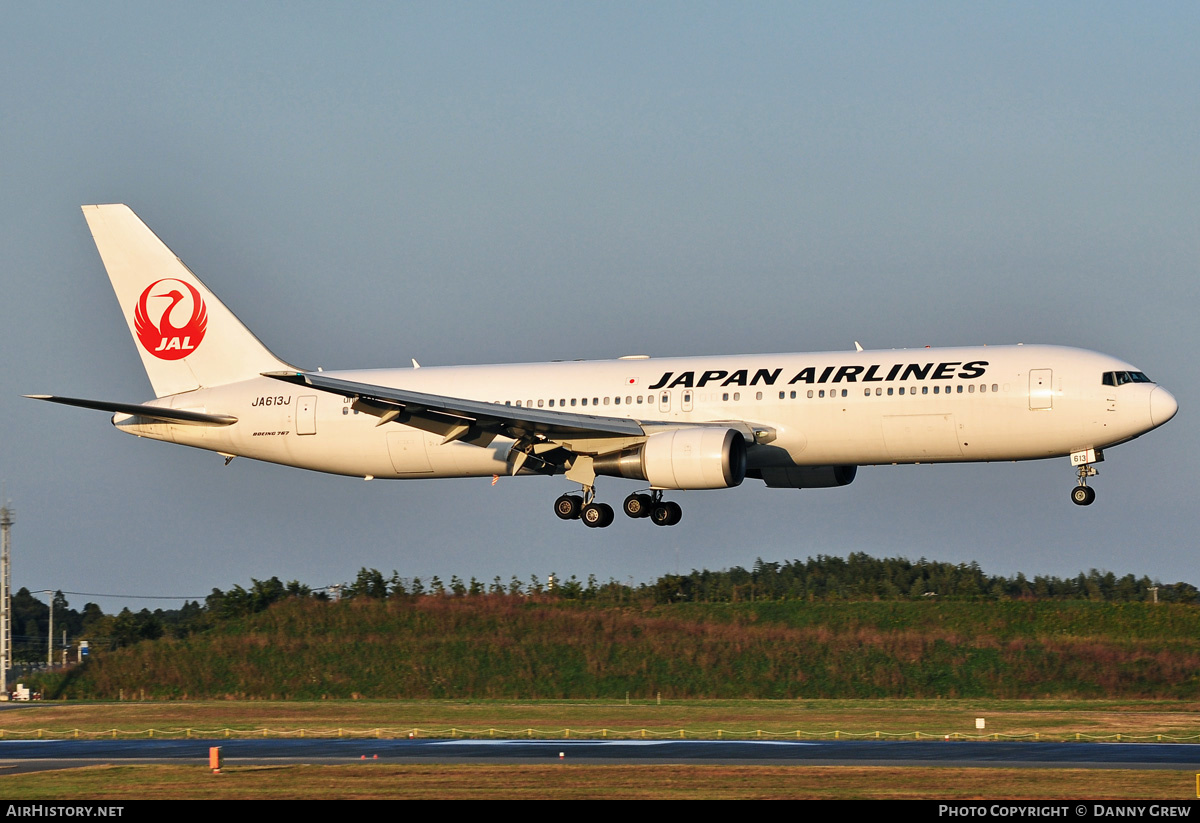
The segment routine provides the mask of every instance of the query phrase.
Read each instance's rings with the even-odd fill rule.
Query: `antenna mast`
[[[8,674],[12,664],[11,605],[11,527],[14,522],[14,512],[8,504],[0,507],[0,694],[8,695]]]

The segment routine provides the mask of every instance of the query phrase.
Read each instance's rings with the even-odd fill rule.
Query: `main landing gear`
[[[583,486],[582,495],[564,494],[556,500],[554,506],[555,514],[562,520],[580,519],[589,528],[602,528],[611,525],[614,519],[613,508],[607,504],[595,502],[595,487]],[[657,526],[676,525],[682,518],[682,509],[677,503],[662,500],[662,491],[655,490],[649,493],[633,493],[626,498],[621,508],[628,517],[636,519],[649,517]]]
[[[673,501],[663,501],[661,490],[654,490],[650,494],[640,493],[635,493],[627,497],[624,505],[625,513],[631,517],[649,517],[655,525],[664,526],[674,525],[680,522],[682,515],[681,507]]]
[[[1095,489],[1086,485],[1087,478],[1098,475],[1097,469],[1090,465],[1085,464],[1079,466],[1077,471],[1078,479],[1078,485],[1071,490],[1071,499],[1074,504],[1081,506],[1086,506],[1091,504],[1095,500],[1096,494]]]
[[[593,487],[584,486],[582,496],[566,494],[562,495],[556,500],[554,505],[555,513],[560,519],[567,520],[577,519],[582,520],[585,525],[591,528],[601,528],[606,527],[612,523],[615,517],[612,507],[603,503],[598,503],[594,501],[595,493]]]

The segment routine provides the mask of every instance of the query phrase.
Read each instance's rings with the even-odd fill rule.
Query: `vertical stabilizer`
[[[83,205],[83,211],[156,396],[162,396],[249,379],[265,371],[286,369],[290,366],[277,359],[189,269],[126,205]]]

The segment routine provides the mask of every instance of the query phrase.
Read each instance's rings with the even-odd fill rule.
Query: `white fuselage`
[[[1013,346],[673,358],[326,372],[344,380],[487,402],[636,420],[664,425],[733,421],[772,431],[772,439],[749,447],[749,468],[1045,459],[1105,447],[1132,439],[1168,420],[1176,404],[1166,391],[1149,382],[1103,385],[1103,373],[1135,370],[1129,363],[1098,353],[1065,346]],[[351,399],[262,377],[157,399],[151,405],[235,415],[238,423],[217,427],[155,422],[117,413],[113,424],[130,433],[239,456],[337,474],[384,478],[468,477],[507,474],[511,439],[499,437],[483,447],[464,442],[442,443],[442,437],[354,410]]]

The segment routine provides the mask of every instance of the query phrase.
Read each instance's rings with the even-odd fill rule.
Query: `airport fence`
[[[874,740],[955,741],[1138,742],[1200,743],[1200,735],[1143,734],[1124,732],[1105,734],[1084,733],[1050,734],[1037,732],[1017,733],[938,733],[919,731],[903,732],[805,731],[701,729],[655,729],[563,728],[559,729],[437,728],[320,728],[274,729],[264,728],[190,728],[126,730],[118,729],[44,729],[0,730],[0,740],[99,739],[288,739],[301,738],[324,739],[486,739],[512,740],[531,739],[546,740],[559,739],[592,740],[598,739],[695,740]]]

